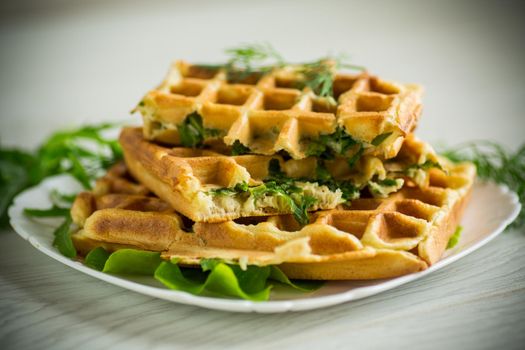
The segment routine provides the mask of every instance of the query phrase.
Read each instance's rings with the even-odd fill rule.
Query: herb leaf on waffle
[[[99,246],[112,251],[128,248],[160,252],[161,259],[198,267],[201,263],[210,268],[218,265],[216,259],[239,267],[277,265],[290,278],[325,279],[388,278],[422,270],[439,259],[455,229],[474,179],[474,167],[468,163],[451,166],[448,174],[433,170],[429,188],[406,187],[393,195],[381,199],[367,198],[355,200],[350,208],[316,212],[306,226],[299,225],[287,215],[273,216],[215,223],[193,222],[190,235],[184,228],[182,216],[173,211],[164,211],[160,199],[146,195],[129,194],[136,186],[131,178],[120,170],[110,170],[111,175],[98,181],[96,190],[79,195],[72,209],[72,217],[80,229],[71,237],[82,256]],[[272,173],[278,178],[283,176],[273,164]],[[107,181],[118,182],[119,186],[108,185]]]
[[[361,155],[370,154],[388,158],[394,157],[399,150],[404,136],[412,131],[417,123],[421,108],[421,88],[413,84],[399,84],[382,80],[363,72],[356,74],[343,74],[336,71],[342,67],[359,68],[348,64],[340,58],[330,58],[295,64],[284,61],[271,47],[263,45],[250,45],[229,50],[230,60],[224,65],[193,65],[181,61],[175,62],[163,83],[144,97],[135,110],[142,114],[144,121],[144,134],[147,139],[167,144],[197,147],[220,140],[236,154],[246,153],[268,155],[285,152],[295,159],[303,159],[313,152],[317,153],[326,138],[341,139],[341,132],[357,143],[353,153],[346,156],[351,164],[355,163]],[[201,117],[202,123],[195,124],[195,114]],[[206,134],[206,128],[216,132]]]

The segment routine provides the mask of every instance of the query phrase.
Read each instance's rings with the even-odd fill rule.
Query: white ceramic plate
[[[166,289],[152,278],[129,279],[103,273],[87,267],[79,262],[64,257],[52,246],[53,230],[60,222],[54,219],[31,219],[23,215],[23,209],[27,207],[47,208],[51,205],[49,194],[52,189],[58,189],[63,193],[71,193],[80,190],[80,186],[70,176],[57,176],[46,180],[38,186],[25,191],[18,196],[9,210],[10,222],[15,231],[40,251],[57,260],[84,273],[118,286],[144,294],[179,303],[201,306],[207,308],[238,312],[250,312],[273,313],[316,309],[366,297],[391,289],[422,277],[443,267],[478,249],[501,233],[507,225],[515,219],[521,207],[516,194],[501,186],[491,183],[477,183],[474,188],[471,199],[462,221],[464,229],[458,245],[445,253],[445,257],[427,270],[414,274],[387,280],[354,282],[350,281],[332,282],[327,283],[320,289],[312,293],[304,293],[280,289],[272,291],[271,301],[261,302],[197,296],[186,293]]]

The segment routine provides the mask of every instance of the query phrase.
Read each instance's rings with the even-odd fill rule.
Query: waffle
[[[258,199],[253,196],[216,196],[211,192],[219,188],[231,188],[243,183],[253,186],[261,185],[268,176],[269,165],[273,158],[278,161],[286,176],[297,180],[297,186],[301,187],[305,195],[315,198],[316,202],[307,210],[332,209],[345,202],[342,191],[316,182],[316,173],[319,164],[317,159],[313,157],[300,160],[285,160],[280,156],[243,155],[230,157],[213,151],[187,148],[169,148],[144,140],[140,128],[123,128],[120,139],[127,165],[134,176],[161,198],[172,205],[177,211],[197,222],[212,222],[225,221],[241,217],[274,215],[291,213],[291,209],[283,204],[279,196],[267,196]],[[380,159],[372,156],[364,156],[354,168],[350,169],[345,161],[326,162],[327,169],[335,179],[349,181],[359,189],[366,185],[373,186],[371,180],[376,178],[383,181],[387,176],[387,166],[397,178],[401,176],[394,171],[401,169],[408,164],[414,164],[429,159],[436,159],[435,154],[426,145],[413,137],[408,137],[405,148],[412,147],[410,152],[402,151],[401,163],[393,160],[384,165]],[[396,190],[403,184],[403,180],[396,179],[383,195]],[[422,171],[423,183],[429,180],[425,178],[426,172]]]
[[[84,255],[95,247],[101,246],[111,251],[123,248],[133,248],[160,252],[164,259],[178,259],[179,263],[190,266],[197,265],[202,258],[215,258],[242,265],[279,265],[288,277],[302,279],[337,280],[390,278],[423,270],[440,259],[450,238],[459,222],[475,177],[475,168],[470,162],[456,165],[448,164],[448,174],[434,169],[430,171],[429,187],[423,188],[406,186],[385,199],[365,198],[354,200],[350,209],[319,211],[313,214],[309,224],[302,227],[289,215],[245,218],[219,223],[195,223],[175,212],[164,202],[150,193],[136,192],[142,185],[137,185],[121,165],[99,181],[92,192],[78,194],[71,212],[73,220],[80,228],[72,235],[73,241],[80,253]]]
[[[387,159],[395,156],[401,147],[404,137],[415,128],[421,111],[421,87],[414,84],[400,84],[383,80],[365,73],[356,75],[335,74],[333,84],[333,98],[319,97],[307,88],[299,89],[303,77],[290,66],[274,70],[268,73],[252,74],[240,80],[230,81],[224,69],[209,68],[178,61],[173,64],[167,76],[158,88],[147,93],[136,109],[142,114],[144,122],[144,136],[148,139],[174,145],[182,145],[178,128],[189,115],[196,113],[201,116],[204,128],[212,131],[205,141],[210,142],[223,141],[225,145],[231,146],[239,142],[255,154],[272,155],[285,150],[294,160],[307,157],[309,144],[321,136],[334,133],[339,126],[355,140],[363,144],[365,153]],[[377,139],[384,139],[377,145]]]

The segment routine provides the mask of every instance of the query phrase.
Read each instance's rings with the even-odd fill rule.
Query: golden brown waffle
[[[130,171],[138,180],[179,212],[197,222],[215,222],[231,220],[240,217],[273,215],[291,213],[290,208],[282,205],[277,196],[269,196],[257,200],[251,196],[214,196],[211,191],[218,188],[232,188],[238,184],[245,183],[251,186],[260,185],[268,176],[269,163],[273,159],[277,159],[286,175],[294,179],[313,179],[310,181],[298,180],[298,186],[302,187],[304,194],[315,198],[317,202],[307,210],[332,209],[344,202],[340,189],[331,190],[326,186],[315,183],[318,160],[313,157],[301,160],[284,160],[279,156],[246,155],[229,157],[212,151],[186,148],[169,148],[144,140],[140,128],[124,128],[120,137],[125,159]],[[429,159],[436,160],[436,156],[428,146],[410,136],[405,144],[413,148],[407,156],[400,157],[401,163],[392,160],[387,164],[375,157],[365,155],[352,170],[345,161],[334,161],[325,163],[328,170],[336,180],[350,181],[358,188],[371,185],[372,178],[383,180],[387,175],[387,169],[400,170],[411,164],[417,164]],[[397,189],[402,185],[403,181],[397,179],[384,195]],[[422,171],[420,182],[425,184],[427,171]],[[390,172],[398,177],[402,177],[401,173],[397,174]]]
[[[162,252],[162,257],[166,259],[176,258],[181,264],[196,265],[202,258],[216,258],[243,265],[261,265],[277,264],[291,278],[331,280],[342,279],[370,279],[394,277],[423,270],[440,259],[452,234],[458,225],[475,177],[475,168],[469,163],[448,166],[448,174],[435,170],[430,171],[429,188],[407,187],[385,199],[364,198],[353,201],[350,209],[342,210],[319,211],[312,215],[310,224],[300,227],[290,215],[239,219],[220,223],[194,223],[172,211],[160,199],[143,194],[135,194],[136,185],[130,177],[121,171],[119,178],[114,172],[97,183],[94,191],[80,194],[73,205],[72,218],[81,228],[72,236],[76,248],[84,255],[94,247],[102,246],[111,251],[126,247]],[[120,186],[111,185],[118,181]]]
[[[303,77],[289,66],[263,74],[253,74],[240,81],[229,81],[224,69],[207,68],[178,61],[173,64],[167,76],[160,86],[146,95],[136,109],[142,114],[144,122],[144,134],[147,139],[174,145],[182,145],[177,127],[194,111],[201,116],[204,127],[215,131],[207,141],[221,139],[230,146],[238,141],[256,154],[272,155],[284,150],[295,159],[306,158],[309,141],[322,135],[334,133],[337,127],[342,127],[350,136],[364,145],[366,154],[389,158],[395,157],[400,148],[404,137],[415,128],[421,111],[421,86],[388,82],[365,73],[354,75],[336,74],[333,83],[333,95],[335,99],[316,96],[310,89],[297,89]],[[371,145],[377,136],[391,134],[377,146]]]

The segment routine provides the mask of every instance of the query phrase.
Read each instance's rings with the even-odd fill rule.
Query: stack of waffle
[[[290,67],[232,77],[225,68],[210,68],[176,61],[162,85],[147,94],[137,107],[144,120],[143,128],[123,128],[120,138],[126,163],[115,165],[96,185],[93,191],[80,193],[72,209],[72,216],[79,229],[73,236],[74,245],[83,255],[98,245],[112,251],[125,247],[161,252],[163,257],[190,266],[198,265],[201,259],[214,258],[241,265],[278,265],[291,278],[328,280],[389,278],[422,270],[440,259],[459,222],[475,177],[473,164],[453,164],[435,154],[432,148],[412,135],[421,113],[421,89],[418,85],[388,82],[365,73],[354,75],[334,73],[332,90],[328,97],[318,95],[303,83],[305,76]]]

